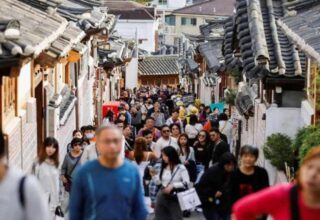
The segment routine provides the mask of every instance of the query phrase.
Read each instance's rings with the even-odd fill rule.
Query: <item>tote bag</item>
[[[180,207],[182,211],[187,210],[193,209],[194,208],[200,205],[201,205],[201,203],[198,195],[194,187],[190,189],[182,192],[177,193],[177,195]]]

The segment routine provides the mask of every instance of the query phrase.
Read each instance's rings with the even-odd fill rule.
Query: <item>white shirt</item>
[[[60,204],[59,191],[60,193],[59,186],[60,173],[59,169],[51,162],[49,161],[45,161],[40,164],[37,162],[35,163],[33,173],[36,176],[40,183],[45,193],[46,197],[45,199],[49,202],[49,207],[51,214],[54,214],[56,207]]]
[[[198,123],[194,125],[187,124],[185,129],[185,133],[187,134],[190,139],[193,139],[197,137],[198,133],[202,130],[203,126],[199,123]]]
[[[157,157],[160,157],[162,149],[168,146],[172,146],[173,147],[178,151],[179,151],[179,147],[177,143],[177,139],[173,137],[168,137],[170,138],[166,140],[162,137],[160,137],[156,143],[154,151]]]
[[[24,189],[25,207],[22,207],[19,195],[19,186],[21,179],[24,175],[22,172],[12,167],[10,167],[4,179],[0,183],[0,219],[3,220],[49,220],[49,215],[48,204],[45,200],[45,195],[39,183],[34,176],[30,176],[26,177],[24,185]]]

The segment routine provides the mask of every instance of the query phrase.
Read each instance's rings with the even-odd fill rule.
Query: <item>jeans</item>
[[[203,210],[203,215],[205,216],[206,220],[230,220],[230,214],[228,213],[222,213],[218,212],[210,207],[204,207]]]
[[[197,179],[195,183],[197,184],[200,180],[200,179],[202,176],[204,172],[205,167],[203,166],[205,165],[198,164],[196,165],[197,171]]]

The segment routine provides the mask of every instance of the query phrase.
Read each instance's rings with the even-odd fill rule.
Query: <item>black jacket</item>
[[[211,153],[212,157],[211,156],[212,164],[214,164],[219,161],[220,158],[224,153],[229,152],[230,152],[229,146],[226,142],[225,143],[222,139],[218,144],[212,143],[211,149]]]
[[[196,186],[196,189],[200,199],[203,207],[209,207],[218,211],[225,212],[231,212],[230,189],[229,184],[230,175],[225,172],[222,164],[216,163],[205,172]],[[217,191],[221,191],[222,195],[219,199],[219,204],[216,204],[216,200],[215,195]]]

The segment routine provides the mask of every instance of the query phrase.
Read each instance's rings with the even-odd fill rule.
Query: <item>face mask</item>
[[[90,134],[86,134],[86,136],[89,140],[93,138],[94,136],[94,134],[92,133],[88,133]]]

